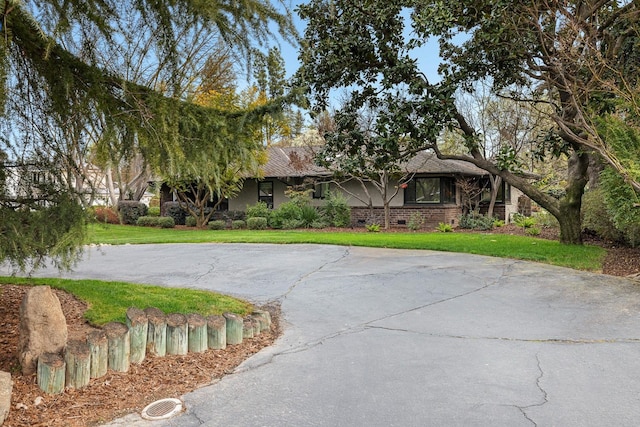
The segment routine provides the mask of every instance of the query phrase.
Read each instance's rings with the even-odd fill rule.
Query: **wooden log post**
[[[206,351],[208,347],[207,326],[207,322],[204,317],[195,313],[187,315],[188,333],[188,352],[198,353]]]
[[[66,365],[65,374],[65,381],[66,387],[80,389],[88,385],[90,381],[91,352],[89,345],[86,341],[76,340],[69,340],[64,351],[64,360]]]
[[[166,338],[167,332],[166,315],[160,309],[153,307],[147,307],[144,311],[147,316],[148,320],[147,347],[147,353],[155,356],[162,357],[166,355]]]
[[[132,363],[139,364],[143,362],[146,355],[146,350],[148,330],[148,321],[147,316],[143,310],[133,307],[129,307],[126,312],[126,323],[129,328],[130,340],[130,362]]]
[[[207,318],[207,326],[208,348],[211,349],[221,350],[226,348],[226,320],[223,316],[217,315],[212,315]]]
[[[243,335],[243,319],[239,316],[233,313],[228,312],[223,314],[226,321],[226,343],[229,345],[236,345],[242,343]]]
[[[58,394],[64,392],[65,382],[65,370],[66,368],[64,360],[62,356],[56,353],[43,353],[38,357],[37,368],[37,383],[41,390],[49,394]]]
[[[90,333],[87,338],[91,356],[90,367],[90,378],[98,378],[106,375],[108,367],[108,342],[106,334],[103,330],[97,330]]]
[[[177,313],[172,313],[167,316],[167,326],[166,349],[166,353],[169,355],[184,355],[188,353],[188,342],[187,319],[185,315]]]
[[[250,315],[249,318],[251,320],[253,327],[253,336],[256,337],[260,335],[261,331],[261,318],[258,317],[260,316]]]
[[[258,316],[261,320],[261,331],[266,331],[270,329],[271,325],[271,317],[269,312],[265,310],[254,310],[252,314],[255,316]]]
[[[129,329],[124,323],[118,322],[109,322],[103,328],[107,336],[108,344],[108,368],[119,372],[128,372],[130,365],[130,344]]]
[[[243,319],[243,328],[242,333],[243,339],[246,338],[253,338],[254,336],[254,326],[253,321],[249,318],[245,319]]]

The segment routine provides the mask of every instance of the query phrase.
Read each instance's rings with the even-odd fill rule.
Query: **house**
[[[398,192],[390,202],[390,226],[405,227],[411,215],[417,212],[422,216],[427,227],[433,227],[445,223],[457,226],[460,215],[476,207],[486,213],[490,194],[489,174],[467,162],[438,159],[433,153],[421,152],[403,166],[405,180],[399,182],[398,177],[390,180],[387,186],[389,193]],[[371,183],[365,183],[367,192],[363,187],[363,183],[353,178],[337,182],[332,172],[315,164],[313,149],[308,147],[269,147],[268,152],[268,161],[262,168],[262,178],[247,178],[241,191],[237,196],[220,205],[224,211],[245,211],[247,207],[260,201],[264,202],[272,209],[289,200],[285,194],[287,189],[313,189],[312,205],[321,207],[328,191],[340,191],[345,195],[351,208],[352,225],[363,225],[371,221],[383,223],[383,199]],[[499,191],[493,215],[507,220],[513,212],[517,212],[519,191],[503,183]],[[165,201],[176,200],[165,186],[161,199]]]

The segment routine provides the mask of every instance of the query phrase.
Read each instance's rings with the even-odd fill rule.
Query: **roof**
[[[318,176],[328,176],[332,174],[328,169],[318,166],[314,163],[315,147],[269,147],[267,151],[268,159],[262,170],[264,177],[295,177]],[[454,174],[478,176],[484,175],[488,173],[470,163],[462,161],[438,159],[435,154],[423,151],[419,153],[405,164],[401,169],[414,173],[443,174]]]

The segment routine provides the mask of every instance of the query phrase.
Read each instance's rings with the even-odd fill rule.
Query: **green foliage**
[[[336,191],[329,191],[326,196],[324,205],[321,209],[321,218],[333,227],[345,227],[351,224],[351,211],[346,198],[343,193]]]
[[[165,202],[164,207],[165,211],[165,215],[171,217],[176,225],[185,225],[187,214],[179,202]]]
[[[207,226],[209,230],[224,230],[226,227],[226,222],[222,220],[214,220],[208,222]]]
[[[269,217],[269,227],[276,229],[289,228],[287,229],[297,228],[297,225],[301,224],[302,209],[295,201],[291,200],[281,204],[277,209],[274,209]]]
[[[453,232],[453,228],[450,224],[444,223],[442,223],[442,222],[438,224],[437,229],[438,232]]]
[[[505,221],[504,220],[496,219],[493,222],[493,227],[498,228],[503,227],[505,225]]]
[[[141,226],[148,227],[171,228],[175,228],[175,223],[172,217],[147,216],[142,216],[138,218],[136,225]]]
[[[257,217],[269,218],[271,211],[265,202],[260,201],[255,204],[251,206],[247,206],[246,211],[246,219]]]
[[[411,214],[407,223],[407,226],[410,230],[415,231],[422,229],[424,225],[424,219],[423,215],[419,212],[415,212]]]
[[[584,231],[595,234],[603,239],[610,241],[620,241],[624,239],[623,233],[617,229],[608,212],[603,188],[590,189],[583,197],[582,204],[582,226]]]
[[[242,220],[236,220],[232,221],[232,229],[236,230],[245,229],[247,226],[246,221]]]
[[[130,225],[135,225],[139,217],[146,216],[148,207],[144,203],[137,201],[119,201],[118,204],[118,210],[120,219],[123,224]]]
[[[528,228],[525,228],[525,234],[532,236],[537,236],[540,234],[541,230],[537,227],[532,226]]]
[[[515,213],[512,217],[513,221],[517,226],[522,228],[525,229],[531,228],[537,224],[537,220],[536,219],[532,217],[528,217],[518,213]]]
[[[559,226],[558,220],[554,217],[546,210],[542,210],[538,212],[535,212],[532,216],[535,220],[538,225],[542,227],[549,228],[558,228]],[[584,198],[583,201],[584,204]]]
[[[190,215],[185,218],[185,225],[188,227],[196,227],[197,223],[197,219],[194,217]]]
[[[474,212],[469,213],[461,216],[459,222],[459,227],[465,229],[487,230],[491,230],[493,227],[494,219]]]
[[[147,216],[151,216],[158,217],[160,216],[160,207],[158,206],[150,206],[148,209]]]
[[[374,223],[370,224],[368,224],[364,227],[366,228],[368,232],[379,232],[381,227],[380,224]]]
[[[320,215],[318,211],[315,207],[308,205],[301,207],[301,214],[300,219],[302,222],[302,227],[307,228],[312,227],[312,224],[320,219]]]
[[[251,230],[263,230],[267,228],[268,221],[267,218],[263,217],[249,217],[246,222],[247,222],[247,228]]]
[[[640,195],[634,191],[632,187],[624,181],[620,175],[607,168],[601,175],[601,184],[604,191],[604,199],[606,204],[607,210],[614,225],[623,235],[626,242],[633,247],[640,246],[640,208],[634,206],[640,202]]]

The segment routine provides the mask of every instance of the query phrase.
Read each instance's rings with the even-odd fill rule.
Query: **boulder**
[[[18,348],[18,356],[23,375],[30,375],[36,372],[38,357],[44,353],[60,353],[66,344],[68,334],[66,321],[58,298],[49,286],[38,286],[30,289],[26,294],[20,306],[20,322],[19,330],[20,334]]]
[[[13,385],[10,373],[6,372],[0,371],[0,424],[1,426],[9,413],[10,407],[11,398],[12,390],[12,385]]]

